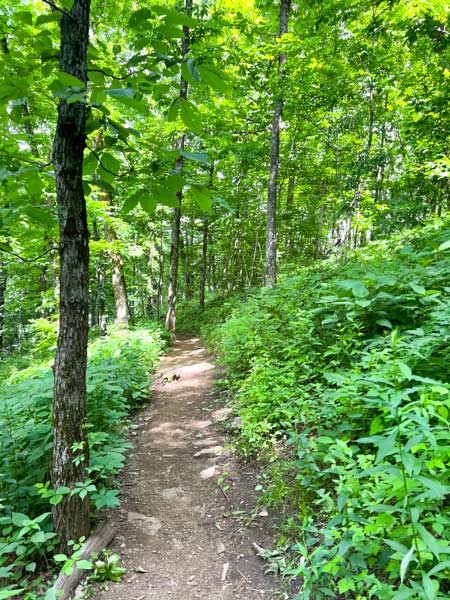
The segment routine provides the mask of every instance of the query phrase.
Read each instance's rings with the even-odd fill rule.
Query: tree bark
[[[60,258],[60,306],[59,331],[54,372],[55,376],[53,417],[54,437],[52,475],[52,485],[54,489],[63,486],[73,488],[75,483],[85,481],[89,455],[86,424],[86,378],[88,327],[89,237],[82,177],[83,152],[86,144],[86,105],[80,102],[68,103],[61,98],[58,108],[58,117],[53,149],[60,236],[59,250]],[[88,78],[86,69],[89,26],[90,0],[75,0],[70,11],[63,14],[60,24],[61,34],[60,69],[86,83]],[[55,530],[59,535],[62,549],[66,551],[68,542],[88,535],[90,527],[89,516],[89,497],[81,499],[79,494],[63,496],[63,500],[53,508],[53,519]]]
[[[175,208],[173,214],[171,232],[171,240],[170,263],[168,293],[168,307],[165,322],[165,326],[168,331],[174,333],[176,329],[176,312],[178,277],[179,251],[180,235],[181,213],[181,205],[183,196],[182,189],[176,194],[179,202],[179,207]],[[188,26],[183,26],[184,39],[182,39],[181,58],[183,62],[189,51],[190,37],[190,30]],[[181,75],[180,86],[180,98],[186,99],[188,94],[188,83]],[[180,155],[177,159],[175,165],[175,172],[181,174],[183,171],[183,157]],[[178,139],[174,147],[180,151],[184,150],[185,138],[184,133]],[[192,0],[185,0],[185,13],[190,15],[192,8]]]
[[[208,227],[209,225],[207,216],[204,216],[203,221],[202,244],[201,270],[200,277],[200,287],[199,302],[200,310],[204,311],[205,303],[205,291],[206,283],[207,267],[208,245]]]
[[[265,286],[270,287],[276,283],[277,263],[277,225],[276,221],[277,213],[277,193],[279,166],[280,124],[282,115],[283,101],[282,93],[277,99],[275,105],[272,124],[270,146],[270,157],[269,178],[267,198],[266,252]],[[288,20],[290,4],[290,0],[280,0],[279,36],[286,34],[288,30]],[[281,52],[278,58],[278,76],[279,84],[281,85],[283,67],[287,59],[286,52]]]

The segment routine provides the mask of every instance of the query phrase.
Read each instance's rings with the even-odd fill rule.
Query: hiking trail
[[[258,547],[269,547],[271,539],[267,523],[267,512],[263,510],[250,523],[244,524],[243,518],[254,505],[256,479],[252,467],[240,462],[227,447],[219,423],[227,418],[230,411],[222,406],[213,383],[218,371],[198,339],[177,340],[162,360],[153,385],[151,402],[137,415],[136,428],[132,433],[133,448],[128,457],[127,467],[121,478],[121,505],[117,512],[117,532],[110,549],[120,554],[127,572],[120,583],[108,582],[108,589],[95,593],[94,600],[272,600],[278,597],[276,578],[263,572],[266,565],[257,555]]]

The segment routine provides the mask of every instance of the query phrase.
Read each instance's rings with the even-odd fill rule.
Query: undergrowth
[[[331,261],[304,270],[271,289],[263,290],[236,304],[230,318],[220,326],[210,316],[209,338],[219,342],[220,357],[228,372],[227,384],[234,392],[237,411],[243,423],[238,443],[242,453],[263,456],[269,465],[259,485],[263,488],[262,503],[285,515],[278,549],[270,555],[280,571],[295,582],[296,600],[324,600],[328,598],[402,600],[445,600],[450,594],[449,435],[450,393],[450,273],[449,224],[431,226],[360,250],[347,263]]]
[[[49,473],[52,443],[52,429],[51,418],[53,390],[52,354],[56,339],[54,327],[48,332],[46,323],[37,323],[38,327],[46,330],[41,347],[37,344],[31,357],[19,360],[14,357],[2,369],[10,374],[0,385],[0,590],[0,598],[7,598],[22,592],[24,600],[35,598],[45,579],[45,572],[54,568],[52,561],[48,562],[57,542],[51,523],[51,505],[59,501],[58,495],[49,489]],[[112,330],[107,336],[95,339],[89,346],[87,382],[90,455],[88,489],[94,510],[118,505],[118,490],[114,489],[114,477],[123,466],[125,450],[131,446],[125,437],[128,413],[147,399],[151,373],[166,343],[164,334],[153,324],[144,329]],[[21,369],[27,361],[29,366]]]

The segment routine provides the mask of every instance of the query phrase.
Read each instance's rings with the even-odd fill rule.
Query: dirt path
[[[250,526],[244,526],[241,511],[249,511],[254,496],[255,479],[250,467],[239,466],[237,461],[223,445],[224,440],[216,425],[226,414],[226,409],[218,407],[213,382],[216,370],[197,338],[176,342],[161,364],[153,390],[153,400],[138,417],[134,449],[129,458],[128,467],[122,482],[122,500],[118,530],[112,549],[120,553],[128,573],[121,582],[108,584],[110,589],[96,593],[95,600],[249,600],[278,598],[275,579],[263,573],[265,564],[254,554],[253,543],[263,546],[269,542],[264,514],[253,520]],[[224,494],[218,485],[224,473],[228,474],[223,481]]]

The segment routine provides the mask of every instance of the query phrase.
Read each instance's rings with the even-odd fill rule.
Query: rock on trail
[[[264,562],[255,555],[254,545],[270,546],[270,536],[267,532],[267,519],[256,518],[250,526],[243,525],[241,514],[253,506],[255,477],[250,467],[240,464],[228,449],[224,448],[225,441],[215,425],[228,417],[228,410],[218,405],[213,382],[217,371],[198,339],[176,341],[169,354],[162,360],[153,388],[152,401],[139,415],[133,441],[135,447],[129,456],[127,469],[122,476],[122,503],[118,513],[118,531],[111,549],[120,553],[127,573],[120,583],[108,583],[108,589],[95,593],[95,600],[250,600],[279,598],[275,578],[264,574]]]

